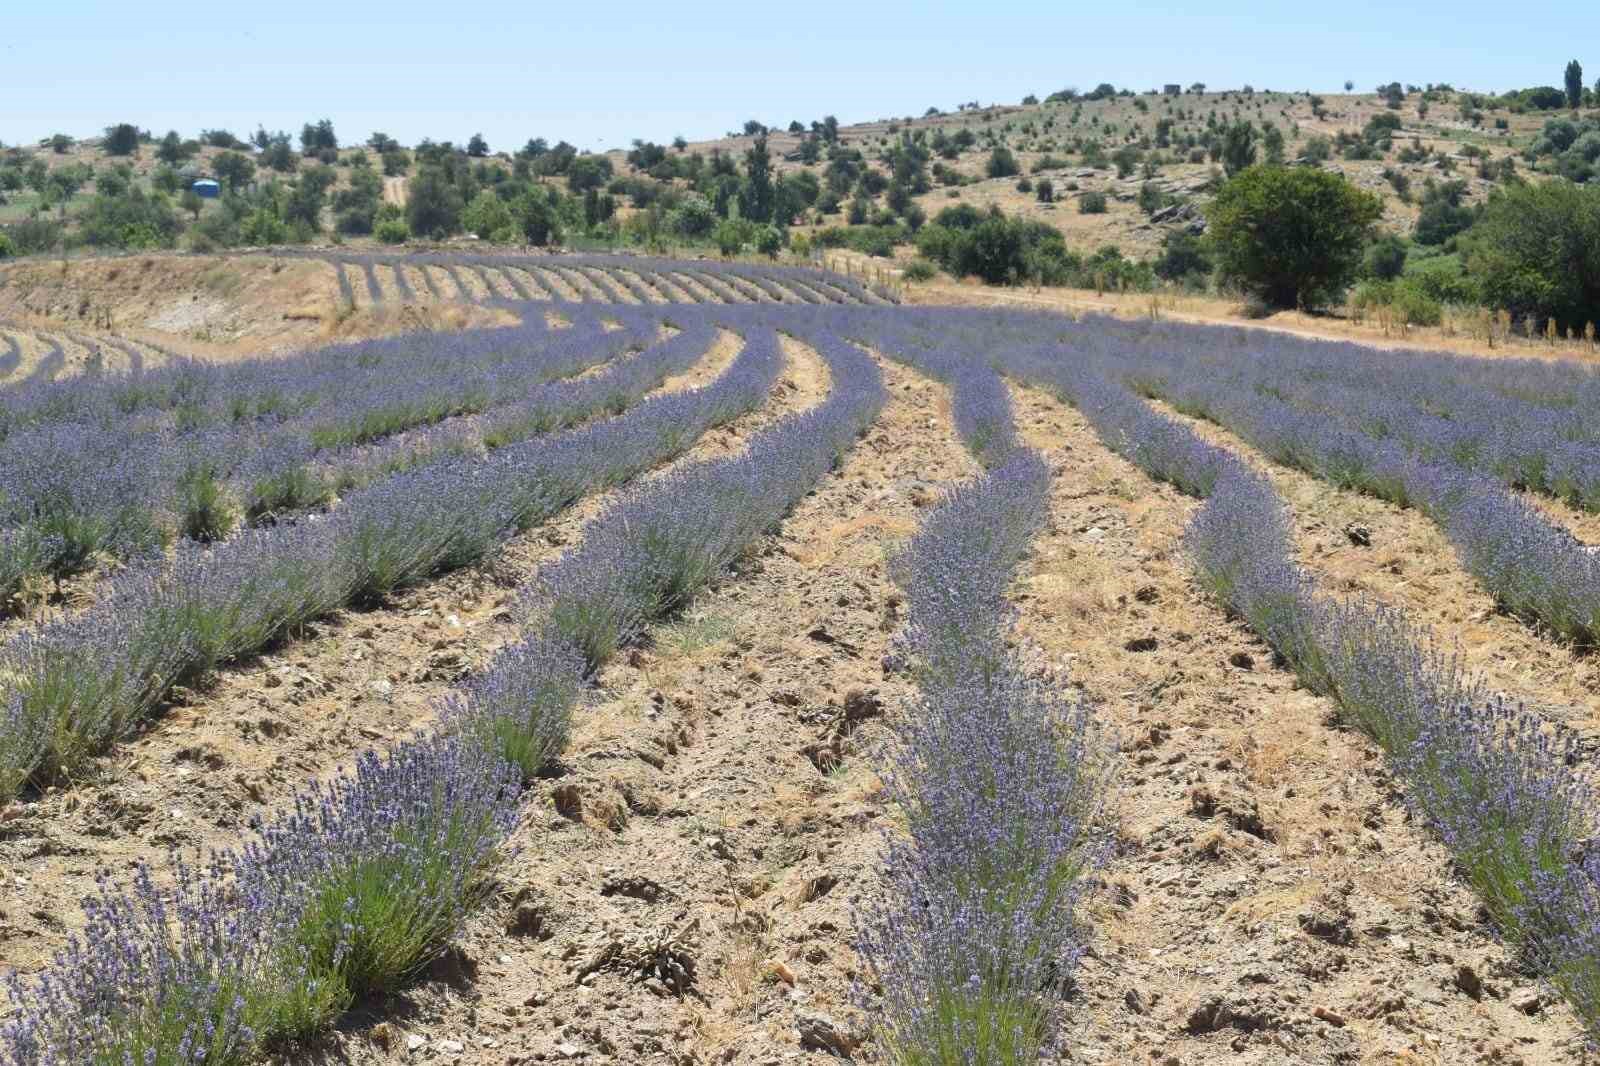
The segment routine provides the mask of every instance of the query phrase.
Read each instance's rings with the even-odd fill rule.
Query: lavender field
[[[1385,351],[1246,330],[994,309],[898,306],[894,293],[813,268],[607,256],[389,255],[321,252],[349,305],[457,299],[504,309],[518,324],[399,335],[219,364],[125,341],[115,361],[65,372],[21,329],[0,336],[0,746],[0,948],[10,999],[0,1018],[0,1062],[169,1065],[271,1062],[784,1062],[799,1056],[905,1064],[1583,1061],[1600,1030],[1600,860],[1590,764],[1600,732],[1600,552],[1583,539],[1600,507],[1600,375],[1588,364]]]

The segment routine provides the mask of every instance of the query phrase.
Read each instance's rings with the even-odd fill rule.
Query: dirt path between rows
[[[899,598],[884,572],[890,548],[909,535],[938,484],[973,470],[950,427],[945,389],[890,363],[883,365],[892,398],[880,419],[844,461],[724,583],[700,596],[682,618],[654,630],[650,644],[618,657],[599,677],[597,699],[580,715],[562,775],[548,784],[549,803],[518,837],[524,849],[508,871],[500,903],[471,930],[464,949],[476,978],[419,988],[404,1015],[352,1034],[339,1050],[357,1063],[401,1062],[407,1051],[463,1064],[556,1061],[778,1064],[796,1057],[803,1041],[857,1040],[866,1028],[852,1004],[852,903],[874,892],[885,811],[866,750],[909,692],[903,678],[884,678],[882,660],[897,625]]]
[[[1118,850],[1105,873],[1106,889],[1089,908],[1095,951],[1084,963],[1067,1039],[1074,1062],[1179,1064],[1388,1063],[1567,1063],[1580,1061],[1577,1025],[1563,1004],[1547,1002],[1489,934],[1472,893],[1452,878],[1444,849],[1411,824],[1377,753],[1363,738],[1333,726],[1331,704],[1298,688],[1253,634],[1224,616],[1191,577],[1180,555],[1179,536],[1196,503],[1153,481],[1102,446],[1078,413],[1033,389],[1015,390],[1022,435],[1056,467],[1050,521],[1018,583],[1021,634],[1069,668],[1100,718],[1121,736]]]

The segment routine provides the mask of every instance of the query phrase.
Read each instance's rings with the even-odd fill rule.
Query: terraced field
[[[40,373],[39,334],[19,332],[2,411],[0,817],[0,955],[12,977],[0,1062],[781,1063],[812,1056],[896,1063],[1581,1063],[1600,1016],[1600,871],[1590,779],[1600,683],[1590,660],[1600,609],[1593,559],[1596,374],[1586,365],[1401,355],[1259,333],[988,310],[894,306],[891,296],[816,270],[614,257],[338,256],[327,258],[350,305],[469,300],[508,309],[519,325],[401,336],[215,365],[122,344],[91,372]]]

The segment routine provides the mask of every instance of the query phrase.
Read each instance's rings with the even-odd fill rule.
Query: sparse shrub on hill
[[[250,158],[239,152],[225,151],[216,156],[212,164],[212,169],[217,178],[225,184],[229,190],[235,192],[239,191],[251,181],[256,172],[256,166]]]
[[[1085,191],[1078,199],[1078,209],[1080,214],[1103,214],[1107,212],[1108,201],[1105,193],[1098,191]]]
[[[1242,171],[1226,182],[1206,210],[1212,241],[1223,277],[1279,307],[1313,307],[1338,299],[1359,268],[1369,229],[1383,213],[1379,198],[1355,187],[1341,176],[1316,169],[1257,166]]]
[[[1231,177],[1253,165],[1256,159],[1256,133],[1253,125],[1247,121],[1240,120],[1231,124],[1224,130],[1220,144],[1219,159],[1223,166],[1226,174]]]
[[[141,132],[136,125],[129,123],[121,123],[106,128],[103,144],[103,149],[108,156],[131,156],[137,154],[141,138]]]
[[[1054,183],[1049,178],[1044,178],[1035,183],[1035,197],[1041,203],[1054,203]]]
[[[324,150],[331,149],[337,151],[339,144],[331,119],[325,118],[317,122],[304,124],[300,136],[302,154],[310,158],[316,158]]]
[[[1002,178],[1016,175],[1019,171],[1019,167],[1014,155],[1009,149],[1002,146],[996,146],[991,152],[986,165],[986,173],[989,178]]]
[[[407,225],[412,234],[431,237],[446,236],[459,230],[461,213],[464,206],[459,192],[443,170],[435,166],[426,166],[409,182],[406,210]]]

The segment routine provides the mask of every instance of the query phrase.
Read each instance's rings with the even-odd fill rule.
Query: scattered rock
[[[556,810],[562,816],[574,821],[581,820],[583,811],[582,796],[580,789],[574,782],[555,786],[551,794]]]
[[[1124,993],[1124,1003],[1128,1010],[1134,1014],[1143,1015],[1147,1008],[1143,997],[1137,989],[1130,987]]]
[[[1372,535],[1369,528],[1360,524],[1352,523],[1345,526],[1343,530],[1345,535],[1353,545],[1367,547],[1372,543]]]
[[[825,873],[807,880],[801,890],[801,902],[810,903],[823,897],[838,884],[838,878],[834,875]]]
[[[1232,654],[1229,658],[1230,665],[1243,670],[1252,670],[1254,665],[1254,659],[1248,652],[1240,651]]]
[[[1128,640],[1124,645],[1124,649],[1130,652],[1141,653],[1153,651],[1157,649],[1159,645],[1157,638],[1152,635]]]
[[[1462,964],[1457,967],[1454,977],[1454,982],[1457,988],[1465,994],[1474,999],[1481,997],[1483,987],[1481,978],[1471,966],[1466,964]]]
[[[1533,1015],[1540,1012],[1544,1004],[1544,998],[1541,990],[1535,987],[1526,986],[1513,989],[1508,998],[1509,1005],[1514,1009],[1524,1014]]]
[[[1313,1016],[1336,1027],[1343,1027],[1346,1023],[1346,1019],[1340,1014],[1322,1006],[1317,1006],[1312,1010]]]
[[[427,1042],[425,1038],[417,1034],[411,1034],[407,1036],[406,1045],[408,1052],[415,1052],[420,1050],[426,1046]]]
[[[842,1057],[848,1057],[859,1042],[843,1031],[832,1017],[824,1013],[800,1012],[796,1014],[796,1028],[803,1049],[826,1051]]]
[[[1297,919],[1300,928],[1309,935],[1333,944],[1347,945],[1355,941],[1348,916],[1323,907],[1319,906],[1299,915]]]
[[[1192,1035],[1201,1035],[1223,1029],[1229,1024],[1230,1014],[1227,1002],[1221,995],[1212,995],[1205,998],[1188,1013],[1184,1025],[1185,1030]]]

